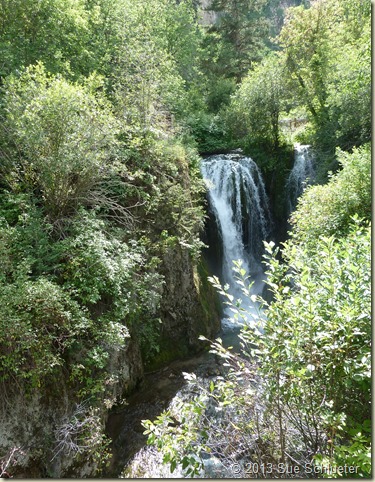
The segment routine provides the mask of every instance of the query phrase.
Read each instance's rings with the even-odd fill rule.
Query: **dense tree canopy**
[[[337,2],[333,0],[314,2],[309,10],[298,7],[289,10],[286,22],[279,36],[279,42],[284,52],[288,84],[298,94],[294,98],[297,103],[304,106],[308,111],[314,131],[314,138],[322,156],[330,156],[336,145],[346,149],[370,140],[370,120],[368,116],[370,109],[370,45],[369,41],[370,23],[370,5],[365,2]],[[357,103],[355,123],[353,117],[353,103]]]
[[[309,122],[310,129],[305,130],[303,141],[312,144],[319,152],[319,157],[323,175],[331,168],[336,166],[332,163],[336,146],[348,150],[370,140],[370,40],[370,6],[364,2],[337,2],[333,0],[315,1],[309,8],[302,6],[290,7],[277,40],[280,49],[277,62],[263,61],[248,77],[234,97],[229,112],[233,111],[233,115],[229,117],[229,124],[232,125],[232,117],[241,117],[252,110],[254,105],[259,105],[259,112],[263,119],[271,118],[269,101],[264,102],[264,108],[258,103],[249,101],[249,93],[260,98],[269,99],[275,89],[271,79],[278,78],[278,93],[274,97],[279,108],[279,113],[286,117],[292,109],[305,117]],[[252,126],[239,128],[232,135],[241,139],[258,137],[255,118]],[[269,122],[266,132],[264,121],[259,123],[259,136],[271,138],[277,123]],[[265,80],[259,83],[261,74]]]
[[[285,100],[285,89],[284,85],[282,60],[278,54],[266,56],[262,63],[255,65],[241,84],[241,86],[233,97],[231,106],[228,112],[228,122],[230,125],[234,136],[249,136],[253,143],[267,143],[272,145],[276,149],[279,147],[281,139],[281,133],[279,125],[282,111],[284,110]]]
[[[251,67],[253,62],[260,59],[264,52],[269,24],[264,15],[266,4],[266,0],[232,0],[228,1],[218,0],[212,0],[210,8],[218,14],[217,20],[210,30],[218,35],[213,37],[214,42],[218,43],[217,48],[218,55],[216,60],[217,68],[225,77],[233,77],[239,82]]]

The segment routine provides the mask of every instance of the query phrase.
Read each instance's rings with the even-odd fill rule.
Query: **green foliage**
[[[300,200],[296,210],[293,214],[291,219],[294,226],[294,239],[298,242],[310,243],[314,244],[320,235],[345,234],[352,223],[351,216],[357,216],[361,219],[371,220],[371,158],[370,145],[365,145],[358,149],[355,148],[351,154],[338,150],[338,158],[343,169],[331,176],[329,184],[309,187]]]
[[[2,337],[1,350],[1,377],[2,381],[18,380],[27,391],[41,386],[48,376],[58,373],[57,369],[63,365],[63,354],[85,330],[88,325],[87,313],[71,300],[63,290],[45,278],[40,278],[36,281],[30,281],[27,276],[28,268],[26,260],[18,269],[13,283],[1,283],[0,294],[2,301],[2,307],[0,316]]]
[[[273,254],[268,260],[267,283],[273,294],[273,302],[266,305],[267,317],[263,326],[263,334],[258,336],[256,353],[260,361],[262,374],[265,378],[270,402],[283,405],[283,415],[300,433],[308,450],[328,458],[331,465],[337,464],[346,450],[353,451],[352,463],[356,460],[354,446],[361,452],[358,461],[368,450],[368,439],[361,439],[361,444],[353,445],[358,439],[352,438],[351,430],[358,425],[366,424],[371,415],[369,406],[371,385],[370,354],[371,325],[370,320],[370,228],[359,229],[355,223],[347,237],[338,240],[333,237],[321,237],[313,253],[307,245],[297,246],[291,243],[282,252],[288,263],[283,267]],[[367,454],[361,467],[363,476],[368,475]],[[349,444],[353,449],[345,449]]]
[[[197,144],[200,153],[204,154],[209,153],[222,152],[227,149],[229,145],[228,138],[224,122],[219,115],[215,115],[205,112],[198,112],[191,115],[187,120],[187,122],[190,127],[190,132]]]
[[[151,1],[137,0],[136,2],[124,1],[121,7],[120,17],[121,21],[116,24],[117,45],[113,52],[114,62],[111,77],[116,103],[120,116],[128,124],[126,131],[129,137],[143,137],[148,130],[159,136],[164,131],[179,129],[175,117],[180,120],[192,109],[197,100],[199,104],[201,75],[198,65],[198,56],[201,33],[197,23],[195,11],[190,1],[186,0],[177,3],[173,0],[155,0]],[[190,99],[187,94],[190,89],[192,94]]]
[[[371,100],[371,56],[370,23],[364,10],[363,15],[363,26],[361,26],[359,38],[348,38],[347,33],[344,38],[348,40],[344,46],[340,44],[335,52],[338,59],[333,78],[329,86],[329,94],[328,101],[332,119],[337,123],[336,137],[338,145],[345,150],[349,150],[354,145],[358,146],[371,140],[371,120],[370,116],[371,110],[370,104]],[[352,19],[344,26],[348,29],[354,26],[356,19]],[[358,2],[358,6],[364,6],[366,2]],[[355,14],[350,8],[350,15]]]
[[[342,467],[346,465],[355,468],[352,476],[345,475],[348,478],[370,478],[372,474],[371,443],[371,425],[370,420],[365,420],[365,422],[354,429],[350,430],[351,436],[349,441],[343,445],[336,445],[332,451],[331,457],[318,455],[315,458],[318,466],[323,467],[331,466]],[[337,436],[337,440],[341,440],[341,436]]]
[[[192,402],[178,403],[176,407],[176,412],[179,412],[177,428],[174,416],[170,411],[165,411],[153,422],[143,419],[142,424],[146,429],[144,434],[148,436],[148,444],[156,446],[163,454],[163,463],[169,464],[171,473],[173,473],[178,466],[181,467],[185,475],[190,476],[199,476],[202,463],[197,456],[192,454],[198,452],[198,457],[202,449],[200,442],[200,438],[204,434],[197,425],[204,410],[204,406],[200,400],[195,400]]]
[[[239,139],[245,138],[254,145],[261,144],[269,145],[274,149],[278,150],[281,140],[281,134],[279,126],[280,114],[284,108],[285,100],[282,72],[283,67],[282,60],[279,55],[273,54],[265,58],[261,63],[254,66],[242,83],[236,94],[232,97],[232,101],[227,113],[227,119],[226,123],[231,131],[232,137]]]
[[[212,2],[204,8],[214,15],[214,21],[204,26],[204,34],[201,38],[201,48],[198,52],[199,66],[204,75],[199,79],[201,96],[204,101],[204,105],[197,109],[188,121],[197,141],[200,152],[208,153],[224,151],[233,147],[238,147],[237,138],[228,136],[227,127],[222,126],[222,111],[230,102],[230,96],[235,92],[236,86],[245,76],[254,63],[260,60],[264,56],[268,33],[268,21],[264,15],[267,3],[262,0],[249,1],[232,0],[228,2],[216,1]],[[214,115],[207,117],[207,112]],[[193,123],[196,117],[197,124]]]
[[[209,112],[218,113],[220,109],[229,104],[231,95],[235,92],[236,86],[235,82],[231,79],[221,78],[216,79],[212,79],[210,83],[211,88],[208,93],[206,102]]]
[[[345,150],[370,140],[370,36],[370,6],[367,2],[326,0],[327,1],[312,3],[310,8],[297,7],[289,9],[285,24],[278,38],[287,67],[286,86],[290,93],[291,101],[308,109],[313,130],[311,140],[320,151],[321,162],[324,170],[334,157],[334,147],[338,145]],[[357,114],[353,118],[353,108]]]
[[[64,284],[79,301],[88,306],[97,304],[101,299],[106,304],[110,304],[112,310],[111,317],[122,321],[131,313],[135,313],[142,306],[146,309],[154,310],[158,302],[158,296],[155,292],[155,299],[146,288],[147,284],[156,288],[159,282],[157,274],[151,272],[147,273],[147,267],[145,261],[145,254],[142,247],[133,242],[133,246],[129,246],[116,235],[116,231],[112,234],[108,234],[108,229],[104,221],[98,220],[94,214],[82,211],[70,228],[68,237],[60,243],[61,256],[64,262],[60,269],[59,277],[66,280]],[[132,286],[140,288],[136,297]]]
[[[146,254],[142,246],[134,242],[128,245],[113,233],[109,235],[104,221],[99,221],[93,213],[82,212],[73,222],[64,240],[54,243],[48,224],[44,223],[35,207],[28,207],[11,227],[3,217],[0,231],[2,262],[2,273],[0,295],[3,300],[0,316],[3,342],[0,349],[2,361],[2,379],[8,381],[14,378],[21,380],[26,391],[52,382],[52,375],[59,376],[62,367],[70,373],[70,382],[78,397],[91,396],[105,392],[105,380],[117,377],[116,373],[107,373],[109,354],[123,347],[129,334],[129,329],[140,334],[142,348],[150,350],[152,338],[157,332],[154,319],[160,296],[161,276],[154,270],[155,262],[152,258],[146,261]],[[153,350],[158,349],[154,341]]]
[[[19,77],[11,76],[6,80],[3,113],[3,125],[7,138],[8,147],[7,152],[9,160],[5,175],[9,180],[10,185],[15,188],[19,182],[29,189],[32,187],[40,192],[46,210],[53,220],[65,215],[87,200],[89,193],[110,168],[109,161],[113,155],[116,144],[115,137],[117,126],[108,106],[88,89],[72,85],[58,77],[49,77],[41,64],[28,69]]]
[[[27,266],[27,271],[32,278],[42,275],[46,275],[54,270],[59,256],[58,251],[53,249],[50,242],[52,227],[43,217],[41,212],[36,208],[36,200],[26,192],[15,195],[3,190],[1,194],[0,211],[0,225],[1,281],[6,282],[12,282],[16,280],[23,265]]]
[[[82,212],[72,226],[66,239],[59,244],[63,263],[60,268],[59,278],[75,299],[89,308],[98,325],[105,331],[111,326],[121,327],[124,323],[132,334],[137,337],[145,360],[153,357],[159,350],[159,342],[160,320],[155,318],[161,295],[162,279],[156,268],[160,260],[147,254],[145,246],[133,240],[127,245],[121,238],[121,230],[115,230],[109,235],[107,225],[92,214]],[[106,350],[111,346],[105,341]]]
[[[297,385],[319,380],[319,384],[314,386],[314,396],[321,400],[325,399],[334,401],[334,409],[338,411],[345,407],[351,415],[365,416],[366,410],[362,404],[358,414],[358,404],[362,397],[368,399],[370,386],[369,375],[369,345],[366,341],[370,335],[369,310],[370,295],[369,286],[370,227],[363,230],[354,225],[347,237],[340,240],[330,237],[320,237],[313,255],[308,247],[289,244],[282,253],[288,262],[288,274],[283,273],[280,263],[273,258],[269,265],[269,277],[268,284],[274,295],[274,302],[267,308],[267,321],[264,327],[264,337],[267,348],[260,344],[259,349],[260,353],[269,352],[268,362],[263,359],[263,366],[268,363],[268,370],[277,368],[277,361],[280,360],[284,378],[283,386],[288,393],[303,396],[301,388]],[[301,323],[302,313],[305,323]],[[298,365],[301,371],[296,370]]]
[[[327,95],[325,82],[328,74],[329,62],[328,30],[333,21],[332,2],[319,2],[310,8],[306,9],[302,6],[289,9],[285,24],[280,34],[279,41],[285,52],[287,66],[296,86],[313,116],[323,115]]]
[[[203,78],[199,66],[199,58],[201,54],[201,45],[203,33],[197,21],[197,14],[192,0],[184,0],[177,2],[170,0],[164,3],[166,19],[165,28],[165,32],[161,37],[167,38],[167,50],[176,63],[178,71],[188,87],[192,87]]]
[[[3,61],[0,70],[0,78],[39,61],[44,62],[49,72],[56,73],[61,72],[68,76],[75,78],[82,74],[87,75],[96,67],[95,54],[91,49],[90,40],[90,28],[93,12],[86,8],[86,2],[82,0],[42,0],[36,3],[32,0],[12,0],[11,2],[2,1],[0,5],[0,50]]]
[[[73,346],[77,338],[81,337],[87,330],[89,323],[87,313],[64,292],[59,286],[44,278],[40,278],[36,281],[27,280],[27,266],[23,265],[23,271],[18,276],[14,283],[0,284],[1,308],[0,316],[2,339],[0,351],[1,363],[1,377],[2,381],[22,380],[30,390],[40,387],[47,377],[57,373],[56,369],[64,364],[63,356],[66,351]]]
[[[151,238],[157,245],[163,253],[177,243],[184,249],[188,249],[194,259],[199,258],[202,245],[199,236],[203,226],[203,206],[202,197],[204,190],[204,183],[200,178],[199,159],[195,151],[185,149],[179,141],[172,140],[154,141],[144,149],[142,158],[134,160],[138,168],[136,174],[142,173],[139,181],[145,193],[145,202],[141,212],[144,220],[153,224],[147,227],[150,232]],[[152,245],[147,248],[152,252]],[[137,151],[133,151],[136,156]]]
[[[218,53],[216,63],[217,67],[224,76],[230,78],[234,78],[239,82],[243,77],[252,65],[252,61],[258,61],[262,56],[268,32],[268,23],[263,14],[266,6],[266,2],[262,0],[233,0],[229,1],[215,0],[211,3],[209,8],[218,14],[216,22],[209,28],[214,35],[212,41],[217,44]]]
[[[175,67],[165,50],[156,45],[148,32],[143,33],[141,28],[139,33],[133,31],[134,39],[123,38],[123,42],[130,44],[126,52],[121,51],[117,62],[118,68],[114,75],[114,86],[116,93],[116,102],[121,116],[128,125],[137,128],[135,135],[142,137],[142,131],[153,130],[168,122],[169,109],[177,107],[178,103],[177,99],[184,99],[183,82],[176,72]],[[175,99],[177,103],[173,105],[170,99]],[[127,35],[127,29],[123,35]]]

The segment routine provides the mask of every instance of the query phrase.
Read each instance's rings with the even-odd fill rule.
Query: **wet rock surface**
[[[218,376],[221,372],[221,366],[217,357],[209,352],[206,352],[193,358],[173,362],[167,367],[156,372],[147,374],[137,392],[127,398],[127,405],[123,408],[117,407],[109,417],[107,425],[107,434],[112,440],[112,447],[113,457],[106,476],[118,477],[127,462],[146,444],[147,436],[143,435],[144,429],[140,422],[145,419],[155,419],[169,404],[178,391],[187,383],[182,372],[194,373],[198,376],[207,377]]]

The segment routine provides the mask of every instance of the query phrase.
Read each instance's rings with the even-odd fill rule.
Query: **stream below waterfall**
[[[242,305],[254,320],[259,314],[259,306],[249,299],[244,299],[233,273],[233,260],[240,260],[253,283],[252,294],[262,294],[264,286],[264,274],[261,263],[263,251],[263,240],[269,239],[272,224],[270,211],[264,183],[259,169],[253,160],[239,153],[215,155],[202,160],[201,171],[208,190],[208,199],[222,246],[222,258],[215,261],[220,265],[221,283],[229,285],[229,292],[236,299],[242,299]],[[163,465],[160,456],[155,449],[146,446],[147,437],[143,433],[142,420],[147,419],[153,420],[179,396],[189,397],[187,382],[183,376],[183,372],[193,373],[204,379],[213,379],[222,373],[222,361],[207,351],[202,354],[186,360],[178,360],[161,370],[146,375],[140,388],[127,399],[127,405],[110,416],[107,426],[107,432],[113,441],[112,445],[113,459],[107,475],[113,477],[119,477],[126,466],[125,477],[136,478],[180,478],[184,476],[178,469],[171,475],[168,465]],[[241,328],[241,323],[234,321],[229,310],[224,309],[220,336],[225,347],[232,346],[237,353],[240,348],[238,335]],[[304,146],[296,149],[296,169],[291,173],[290,182],[297,190],[304,180],[296,179],[299,174],[306,177],[307,169],[301,163],[311,161]],[[211,461],[205,468],[202,478],[233,478],[221,464],[215,466],[215,461]],[[246,322],[253,322],[250,318]]]
[[[154,373],[146,374],[141,386],[134,394],[127,398],[127,406],[117,413],[112,414],[107,425],[107,432],[113,441],[113,459],[108,475],[117,478],[132,457],[136,461],[139,453],[143,450],[146,444],[147,438],[143,433],[144,429],[140,422],[145,419],[154,420],[162,411],[166,409],[181,389],[186,386],[186,381],[183,376],[183,372],[193,372],[202,377],[214,377],[220,373],[220,368],[214,356],[207,352],[186,360],[176,360],[163,369]],[[144,458],[142,470],[156,478],[161,477],[171,477],[168,466],[163,466],[156,453],[148,447],[149,454]],[[133,468],[131,477],[135,477]]]

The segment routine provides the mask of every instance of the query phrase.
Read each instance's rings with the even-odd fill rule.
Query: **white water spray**
[[[305,188],[315,180],[315,174],[314,159],[311,153],[310,146],[308,145],[302,145],[297,143],[295,146],[295,159],[293,168],[289,175],[286,187],[289,196],[288,199],[288,208],[289,214],[296,208],[298,200]]]
[[[234,260],[241,260],[243,266],[253,283],[252,294],[260,294],[264,285],[264,275],[261,263],[263,251],[263,240],[269,238],[271,223],[268,201],[260,171],[252,159],[236,154],[211,156],[203,161],[201,167],[203,176],[208,187],[209,200],[223,244],[223,278],[222,282],[230,284],[230,293],[243,301],[242,305],[249,314],[257,317],[259,307],[249,299],[243,298],[243,293],[236,283],[232,268]],[[140,450],[127,465],[125,478],[185,478],[184,471],[179,467],[171,474],[168,465],[163,465],[163,454],[148,446]],[[204,465],[199,478],[231,478],[236,477],[233,472],[226,468],[221,460],[213,455],[206,454]],[[227,316],[222,322],[224,346],[239,346],[238,332],[241,324],[236,324],[228,311]],[[169,409],[178,413],[181,401],[189,400],[196,394],[186,385],[178,391],[169,405]],[[204,374],[202,380],[208,375]]]
[[[203,161],[201,166],[202,174],[208,188],[209,201],[222,239],[223,249],[222,271],[223,275],[223,282],[230,285],[230,293],[235,297],[243,300],[243,306],[247,311],[254,312],[255,307],[248,299],[244,299],[240,288],[236,283],[233,267],[233,260],[241,260],[243,267],[254,283],[252,290],[252,294],[258,294],[262,291],[264,274],[261,266],[261,259],[263,252],[263,240],[267,239],[270,233],[271,220],[267,197],[263,180],[258,167],[252,159],[238,154],[211,156]]]

